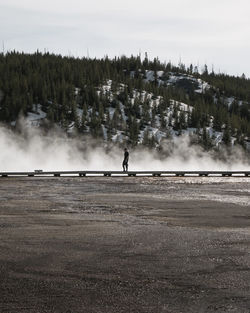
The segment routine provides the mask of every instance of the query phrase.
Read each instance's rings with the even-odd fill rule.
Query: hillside
[[[205,150],[218,148],[222,145],[229,147],[236,145],[240,145],[248,149],[250,134],[250,80],[243,75],[238,77],[208,72],[206,65],[201,73],[191,64],[188,68],[182,64],[175,66],[170,63],[166,64],[161,63],[156,57],[152,62],[146,56],[143,60],[139,57],[128,57],[95,59],[64,57],[47,53],[26,54],[15,52],[0,55],[0,121],[14,128],[20,115],[25,115],[27,125],[48,129],[56,124],[71,136],[80,134],[93,136],[107,142],[133,146],[140,145],[145,145],[151,148],[160,148],[165,139],[170,139],[185,133],[190,134],[195,142],[201,144]]]

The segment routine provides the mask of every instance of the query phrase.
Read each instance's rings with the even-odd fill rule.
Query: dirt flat
[[[17,313],[21,312],[38,313],[66,312],[77,313],[112,313],[125,312],[138,313],[142,312],[193,313],[227,312],[250,313],[250,178],[186,178],[163,177],[158,178],[142,177],[68,177],[54,178],[36,177],[34,178],[0,178],[0,312]]]

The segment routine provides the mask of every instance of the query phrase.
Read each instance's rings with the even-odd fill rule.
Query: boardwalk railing
[[[250,176],[250,171],[130,171],[126,172],[120,171],[83,171],[85,170],[77,171],[46,171],[36,170],[32,172],[0,172],[0,177],[9,177],[26,176],[30,177],[39,176],[52,176],[56,177],[65,176],[78,176],[82,177],[89,176],[159,176],[178,176],[176,177],[185,176],[198,176],[202,177],[213,176],[220,176],[224,177],[229,176],[227,177],[234,176],[241,176],[246,177]]]

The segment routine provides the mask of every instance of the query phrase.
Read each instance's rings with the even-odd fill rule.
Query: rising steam
[[[121,165],[123,157],[123,149],[115,146],[109,149],[99,145],[93,140],[88,140],[81,138],[69,139],[66,135],[59,131],[53,130],[47,135],[42,134],[41,130],[28,127],[23,123],[18,134],[3,126],[0,126],[0,172],[9,171],[32,171],[36,169],[41,169],[45,171],[68,170],[122,170]],[[130,153],[129,170],[250,170],[250,166],[242,150],[237,149],[228,157],[223,160],[215,159],[213,155],[203,151],[199,146],[195,146],[190,144],[189,136],[181,136],[170,142],[166,141],[163,145],[163,150],[159,153],[150,151],[145,148],[130,149]]]

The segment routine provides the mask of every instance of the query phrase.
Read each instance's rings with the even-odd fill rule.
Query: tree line
[[[73,121],[76,130],[81,133],[89,132],[96,137],[105,137],[109,141],[119,130],[131,144],[137,144],[140,132],[151,127],[156,127],[166,132],[171,128],[180,133],[188,127],[199,128],[204,145],[209,148],[212,140],[206,132],[207,127],[212,126],[215,131],[223,132],[223,141],[229,144],[231,135],[236,137],[238,143],[242,144],[246,136],[250,137],[250,80],[243,75],[238,77],[208,71],[206,65],[201,73],[192,64],[188,67],[182,64],[176,65],[160,62],[158,58],[150,61],[146,54],[144,59],[138,56],[95,59],[66,57],[54,54],[37,52],[30,54],[13,51],[6,54],[0,54],[0,121],[8,123],[16,120],[20,114],[26,115],[30,112],[35,112],[39,103],[43,111],[47,113],[47,119],[52,125],[56,123],[66,130]],[[211,87],[200,93],[196,93],[197,84],[188,79],[189,76],[201,79],[209,83]],[[171,99],[188,104],[193,109],[185,113],[176,106],[171,105]],[[143,144],[154,146],[156,139],[149,135],[148,131],[144,131]],[[168,84],[168,79],[172,73],[181,77],[175,84]],[[146,81],[147,71],[152,71],[154,80]],[[107,90],[102,86],[107,86],[108,82],[111,84]],[[227,98],[233,99],[229,105]],[[159,70],[163,73],[159,78]]]

